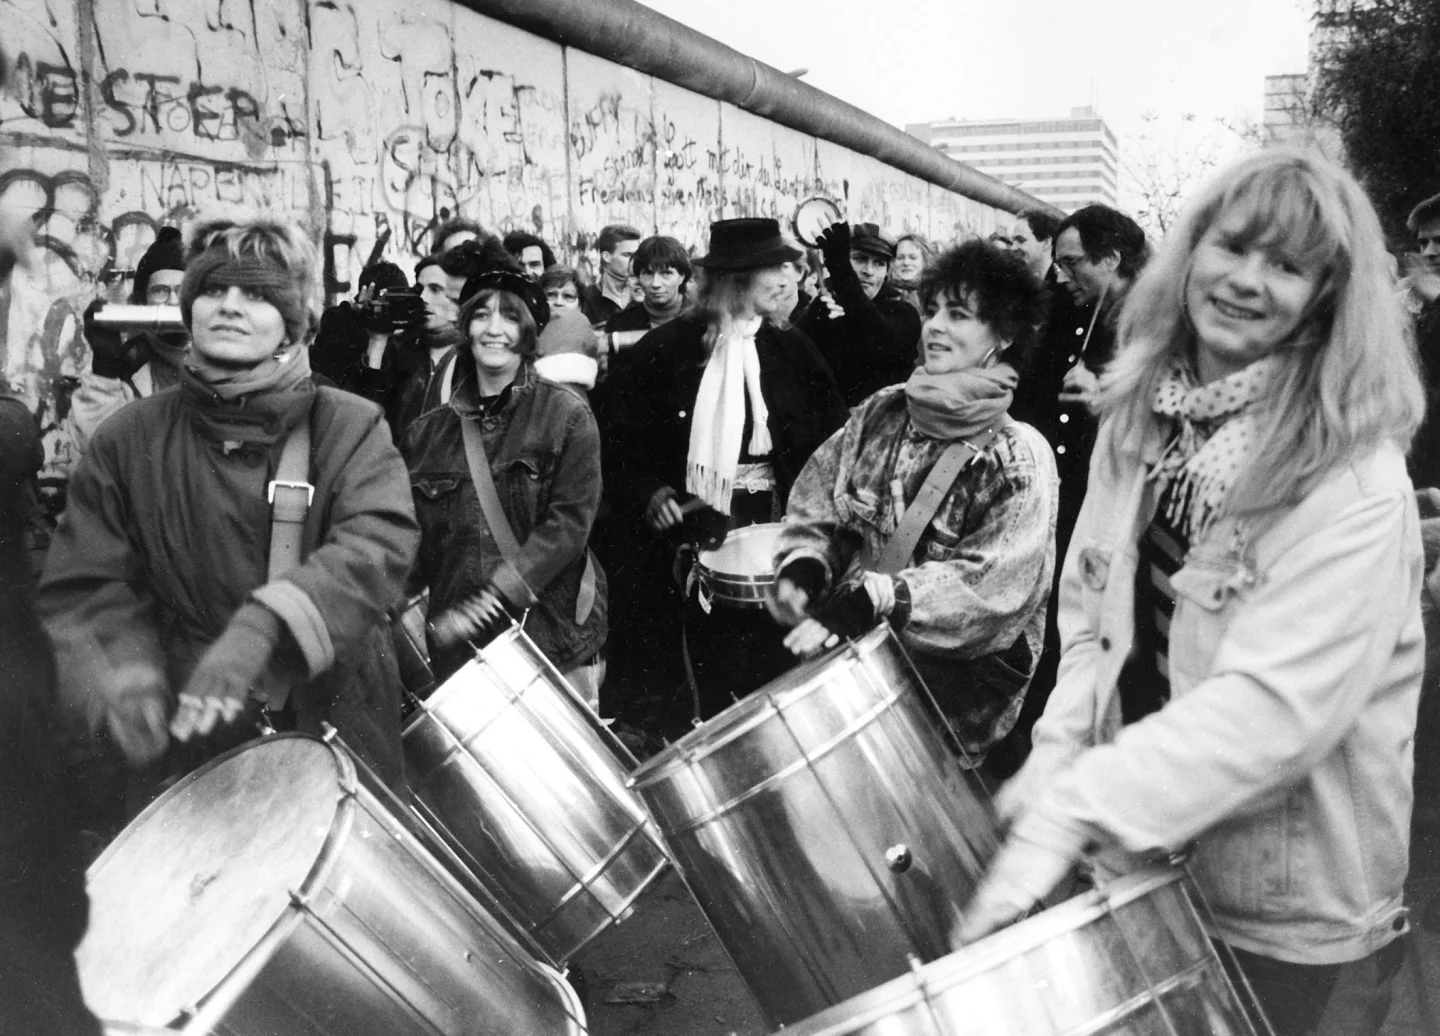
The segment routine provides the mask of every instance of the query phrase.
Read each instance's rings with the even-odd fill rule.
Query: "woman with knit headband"
[[[179,298],[192,346],[176,388],[132,402],[101,425],[71,479],[68,505],[47,559],[37,605],[56,648],[60,698],[117,745],[139,772],[138,793],[254,736],[262,708],[277,725],[317,733],[327,721],[389,782],[401,784],[400,689],[385,612],[401,595],[419,538],[405,467],[378,407],[353,395],[313,384],[306,352],[318,312],[320,266],[314,245],[290,225],[258,219],[203,221],[193,232]],[[270,496],[290,509],[305,504],[303,525],[287,552]],[[291,438],[304,433],[310,441],[291,476],[278,471]],[[276,480],[312,486],[308,494],[277,489]]]
[[[884,388],[860,403],[845,426],[812,455],[790,494],[787,528],[777,546],[773,615],[790,629],[784,644],[797,655],[811,655],[889,619],[966,750],[966,762],[975,766],[1014,723],[1043,641],[1046,604],[1053,575],[1057,476],[1052,449],[1034,428],[1008,419],[1007,411],[1044,315],[1044,288],[1018,257],[994,245],[974,239],[947,252],[925,270],[919,287],[925,315],[921,339],[924,361],[905,384]]]
[[[1086,853],[1106,872],[1187,849],[1222,959],[1245,976],[1278,1034],[1374,1033],[1384,1018],[1389,984],[1403,956],[1412,745],[1423,658],[1420,523],[1403,456],[1424,409],[1407,319],[1393,290],[1381,224],[1352,176],[1316,155],[1272,149],[1241,160],[1202,189],[1132,291],[1120,320],[1120,350],[1101,387],[1102,428],[1061,584],[1062,658],[1056,688],[1034,733],[1035,751],[998,800],[1009,836],[955,935],[964,943],[1029,909]]]
[[[728,529],[779,520],[792,482],[813,450],[845,419],[845,409],[828,367],[805,336],[776,326],[771,318],[787,294],[788,267],[802,252],[783,238],[775,219],[745,218],[713,223],[708,254],[694,262],[702,271],[694,307],[638,342],[611,388],[602,422],[606,432],[606,489],[621,520],[635,523],[643,538],[633,570],[615,574],[643,584],[651,619],[643,631],[652,638],[641,654],[678,662],[682,652],[678,622],[682,604],[670,573],[677,544],[719,540]],[[772,627],[760,612],[703,608],[693,600],[685,604],[686,635],[702,716],[708,717],[782,672],[790,663]],[[626,673],[634,682],[653,682],[655,671],[671,675],[658,664],[647,673]]]

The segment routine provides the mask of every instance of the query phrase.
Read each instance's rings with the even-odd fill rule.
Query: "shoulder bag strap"
[[[483,446],[477,422],[461,415],[460,420],[467,462],[483,515],[502,556],[514,564],[519,557],[520,545],[503,510]],[[575,622],[582,624],[588,618],[595,602],[597,580],[594,560],[587,548],[585,569],[576,599]]]
[[[271,510],[271,532],[267,579],[274,580],[300,565],[303,560],[303,545],[305,525],[314,494],[314,487],[309,481],[311,453],[311,417],[307,414],[292,430],[284,442],[275,478],[268,484],[267,495]]]
[[[893,575],[909,565],[921,535],[930,522],[961,471],[976,454],[975,448],[963,440],[958,440],[948,446],[937,461],[916,497],[906,509],[894,533],[881,552],[876,565],[876,572]]]

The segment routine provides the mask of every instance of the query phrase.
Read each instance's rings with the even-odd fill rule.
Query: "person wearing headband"
[[[773,315],[792,291],[790,264],[803,253],[783,236],[774,219],[744,218],[712,223],[708,254],[694,261],[701,271],[695,303],[678,317],[651,332],[630,351],[607,390],[602,422],[606,437],[606,485],[618,520],[628,522],[636,537],[633,584],[645,588],[635,609],[644,615],[622,625],[632,639],[634,667],[625,677],[634,688],[670,685],[681,651],[679,623],[682,602],[670,574],[678,546],[722,540],[727,530],[777,520],[782,515],[789,488],[812,451],[844,420],[846,412],[828,367],[804,335],[775,326]],[[692,600],[684,605],[700,713],[707,717],[777,675],[791,663],[773,626],[759,613],[705,608]]]
[[[399,685],[385,612],[401,595],[419,538],[406,473],[378,407],[350,393],[314,385],[306,351],[318,316],[319,264],[315,246],[294,227],[261,217],[204,220],[194,228],[178,303],[193,344],[176,389],[135,401],[100,426],[71,480],[69,501],[42,574],[37,606],[56,649],[61,700],[94,731],[105,730],[137,770],[136,797],[253,736],[263,711],[276,727],[317,733],[329,722],[385,781],[400,784]],[[296,434],[309,435],[309,450],[296,461],[306,515],[293,555],[278,554],[277,468]]]
[[[1054,559],[1054,528],[1058,483],[1052,451],[1037,430],[1010,419],[1007,412],[1044,316],[1044,289],[1019,258],[1000,246],[974,239],[941,255],[921,276],[923,364],[902,384],[881,389],[854,409],[847,424],[815,451],[795,482],[775,556],[776,578],[770,613],[789,629],[784,645],[797,656],[810,656],[859,635],[888,618],[964,748],[963,763],[975,767],[1014,724],[1042,644]],[[924,488],[935,471],[948,471],[930,516],[923,514]],[[919,533],[908,541],[904,529],[917,522]]]
[[[468,640],[481,645],[513,618],[592,707],[597,707],[607,629],[606,577],[586,547],[601,495],[600,443],[596,422],[584,397],[574,386],[542,377],[536,370],[536,351],[552,316],[540,285],[510,270],[478,274],[464,285],[458,323],[462,335],[449,402],[420,415],[401,437],[422,534],[415,579],[429,588],[432,660],[437,678],[443,680],[474,655]],[[482,486],[471,475],[481,463],[492,473],[490,495],[502,511],[505,528],[495,529]],[[573,313],[581,340],[593,344],[593,335],[583,317]],[[476,432],[479,449],[472,454],[466,443],[467,425]],[[594,359],[557,351],[554,358],[586,359],[593,379]]]

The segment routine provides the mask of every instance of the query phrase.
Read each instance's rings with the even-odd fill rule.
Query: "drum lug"
[[[887,866],[894,873],[903,873],[909,870],[913,863],[913,856],[908,846],[902,843],[898,843],[885,850],[885,857]]]

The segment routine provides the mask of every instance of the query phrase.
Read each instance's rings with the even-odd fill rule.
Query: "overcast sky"
[[[1039,117],[1068,115],[1071,108],[1092,102],[1123,141],[1144,131],[1141,114],[1156,111],[1162,124],[1191,112],[1202,122],[1261,118],[1264,76],[1305,70],[1311,4],[1305,0],[808,0],[643,0],[649,7],[784,71],[808,67],[807,82],[897,125],[944,118]]]

